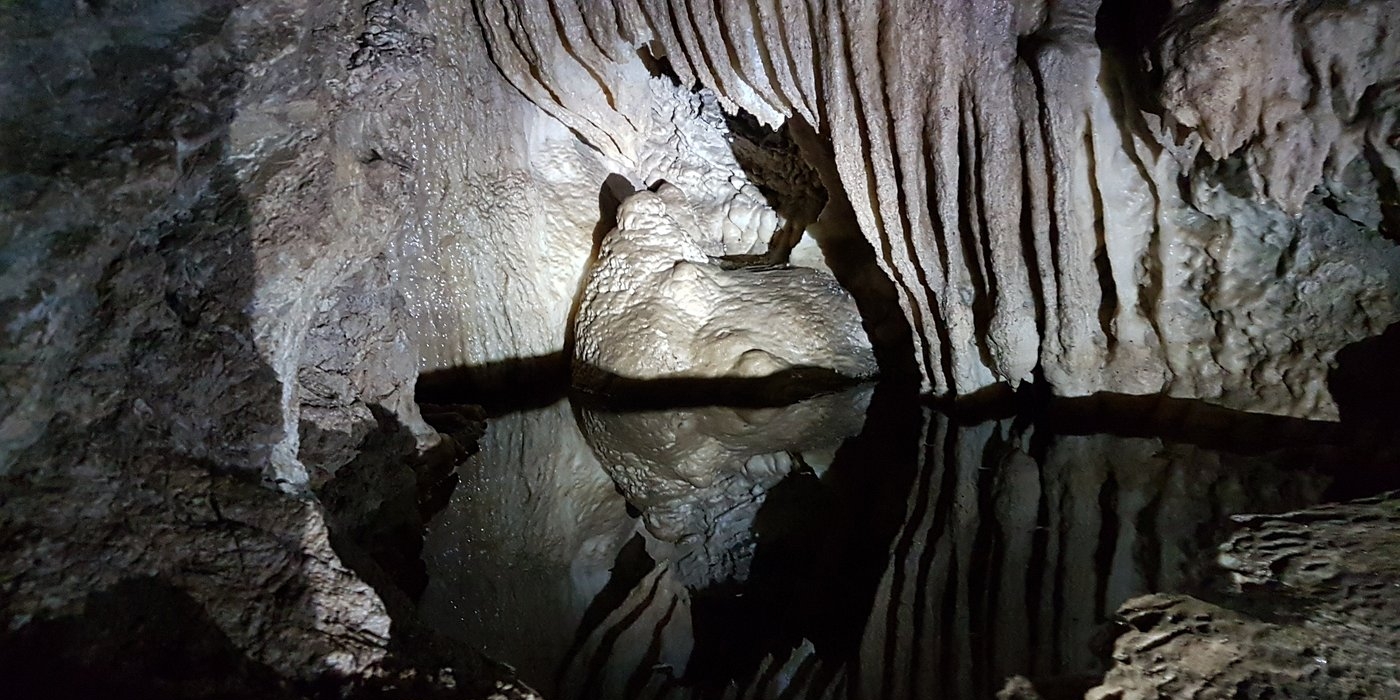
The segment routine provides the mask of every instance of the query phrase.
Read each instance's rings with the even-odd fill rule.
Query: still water
[[[694,407],[621,411],[562,400],[549,406],[493,417],[448,506],[429,523],[423,555],[429,579],[418,610],[431,626],[513,664],[522,679],[550,698],[992,698],[1011,674],[1029,676],[1047,691],[1081,692],[1103,669],[1112,635],[1111,614],[1127,598],[1150,591],[1192,591],[1213,583],[1212,548],[1226,536],[1233,513],[1283,511],[1319,501],[1329,479],[1310,469],[1315,457],[1280,433],[1216,448],[1207,430],[1166,430],[1170,437],[1105,429],[1114,419],[1085,424],[1028,417],[959,421],[921,405],[899,388],[867,385],[777,408]]]

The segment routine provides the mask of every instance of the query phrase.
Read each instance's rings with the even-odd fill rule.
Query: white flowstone
[[[639,380],[671,378],[760,378],[790,369],[823,368],[855,379],[873,376],[878,369],[853,298],[830,275],[811,269],[726,270],[711,258],[724,250],[720,233],[698,230],[694,214],[678,188],[664,184],[657,192],[640,192],[627,199],[618,210],[618,227],[605,236],[597,260],[587,278],[576,324],[574,356],[576,382],[589,385],[615,377]]]

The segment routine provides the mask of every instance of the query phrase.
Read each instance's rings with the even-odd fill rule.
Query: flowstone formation
[[[693,226],[686,235],[704,233],[712,255],[760,254],[784,221],[737,162],[723,114],[712,92],[690,90],[663,76],[652,76],[638,56],[612,73],[617,83],[608,96],[622,117],[609,123],[606,135],[559,120],[513,91],[488,58],[480,32],[493,28],[458,24],[455,17],[437,17],[442,66],[426,78],[430,86],[412,141],[432,145],[422,153],[424,171],[442,175],[419,181],[422,208],[417,207],[400,243],[403,254],[402,281],[417,332],[423,371],[462,368],[506,384],[531,377],[512,373],[513,360],[528,359],[556,363],[566,370],[570,359],[564,355],[583,281],[601,236],[614,227],[617,202],[637,189],[670,184],[684,192]],[[474,54],[481,63],[464,86],[451,64],[454,53]],[[821,264],[810,242],[790,260],[799,265]]]
[[[963,396],[998,383],[1015,385],[1039,374],[1059,396],[1115,392],[1203,399],[1232,409],[1335,420],[1325,377],[1337,351],[1400,319],[1400,262],[1395,195],[1400,165],[1396,80],[1400,74],[1397,6],[1387,0],[1329,3],[1259,0],[1147,4],[1115,0],[848,3],[834,0],[613,1],[592,3],[509,0],[477,3],[484,39],[506,79],[539,111],[562,123],[604,162],[646,160],[632,99],[639,69],[712,92],[720,107],[774,128],[799,118],[829,143],[852,218],[893,287],[908,323],[925,390],[941,396]]]
[[[852,379],[875,376],[877,367],[854,300],[830,274],[807,268],[759,269],[724,269],[719,258],[726,251],[721,236],[705,234],[679,188],[663,184],[657,192],[635,193],[620,205],[617,228],[604,236],[597,260],[586,279],[575,328],[574,383],[606,390],[621,380],[721,378],[761,378],[789,370],[824,369]]]

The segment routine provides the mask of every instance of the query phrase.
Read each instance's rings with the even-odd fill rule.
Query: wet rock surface
[[[412,186],[412,160],[392,137],[418,56],[431,45],[411,30],[413,8],[399,2],[153,2],[130,3],[20,3],[0,12],[5,99],[0,107],[0,610],[0,665],[17,697],[140,692],[162,697],[280,697],[384,692],[530,695],[470,649],[399,627],[390,614],[413,586],[407,562],[386,561],[383,532],[421,526],[419,503],[460,455],[421,420],[411,395],[417,368],[394,280],[393,240]]]
[[[1114,644],[1115,667],[1087,697],[1093,700],[1156,698],[1400,698],[1400,494],[1389,495],[1276,515],[1238,517],[1239,531],[1220,547],[1220,564],[1233,575],[1235,593],[1213,603],[1179,595],[1155,595],[1129,601],[1118,614],[1129,629]]]

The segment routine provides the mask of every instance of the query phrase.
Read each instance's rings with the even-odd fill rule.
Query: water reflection
[[[430,583],[419,607],[425,621],[516,665],[521,677],[552,698],[688,698],[692,697],[991,698],[1012,673],[1071,690],[1100,668],[1106,619],[1124,599],[1145,591],[1190,589],[1202,574],[1203,552],[1221,537],[1230,514],[1294,508],[1316,500],[1325,485],[1319,477],[1280,468],[1269,456],[1244,456],[1154,437],[1052,434],[1031,421],[999,420],[965,426],[919,406],[896,388],[859,387],[782,409],[687,408],[670,411],[616,412],[565,403],[493,420],[448,509],[430,525],[424,549]]]
[[[746,579],[755,544],[754,519],[769,490],[794,473],[823,474],[843,441],[860,432],[874,387],[866,385],[812,398],[784,407],[744,408],[713,406],[667,410],[617,411],[584,405],[576,412],[586,441],[629,504],[638,509],[647,531],[657,540],[647,549],[672,565],[686,586],[694,589]]]

